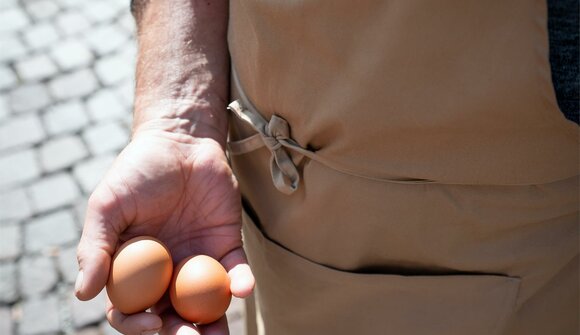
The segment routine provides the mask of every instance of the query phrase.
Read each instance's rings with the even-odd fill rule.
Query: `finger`
[[[233,295],[240,298],[245,298],[251,294],[255,285],[255,279],[249,265],[248,265],[245,253],[242,247],[238,247],[224,256],[220,261],[228,273],[230,280],[230,289]]]
[[[118,208],[116,197],[110,189],[103,186],[99,185],[89,200],[83,231],[80,242],[77,249],[77,257],[79,265],[79,272],[75,286],[75,294],[81,300],[89,300],[96,296],[103,288],[106,284],[109,272],[111,257],[114,252],[118,239],[118,235],[116,231],[120,225],[122,217]]]
[[[227,320],[227,316],[225,315],[218,320],[217,321],[207,325],[202,325],[198,326],[200,331],[202,335],[229,335],[229,332]]]
[[[158,316],[152,313],[144,312],[128,315],[122,313],[114,307],[107,297],[107,311],[106,316],[111,326],[121,333],[129,335],[135,334],[146,335],[156,334],[162,328],[162,319]]]
[[[161,335],[200,335],[200,333],[195,325],[191,323],[184,320],[177,315],[175,311],[169,310],[162,314],[161,314],[163,325],[159,333]]]

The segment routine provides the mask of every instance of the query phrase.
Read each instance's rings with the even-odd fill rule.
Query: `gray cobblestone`
[[[87,107],[89,114],[93,120],[99,121],[112,120],[121,120],[128,114],[123,104],[117,94],[111,90],[101,90],[91,97],[87,102]]]
[[[14,189],[10,191],[4,191],[0,192],[0,221],[19,220],[24,219],[32,215],[32,209],[29,203],[24,189]]]
[[[51,107],[44,116],[44,120],[48,133],[52,135],[55,135],[77,131],[88,125],[89,121],[84,105],[79,100],[74,100]]]
[[[33,335],[49,333],[55,333],[60,331],[59,317],[58,313],[59,309],[59,304],[58,297],[54,294],[45,297],[32,299],[25,301],[22,305],[22,317],[19,323],[19,334],[24,335]]]
[[[61,248],[58,254],[58,266],[59,270],[66,282],[70,284],[74,284],[78,273],[78,265],[76,255],[76,245],[71,247]]]
[[[10,335],[13,334],[13,328],[14,330],[13,322],[10,309],[6,307],[0,307],[0,334]]]
[[[116,92],[120,99],[124,105],[126,107],[131,111],[133,107],[135,87],[135,82],[132,80],[126,80],[121,84],[116,87]],[[132,113],[127,113],[130,114]]]
[[[51,45],[56,42],[59,38],[59,34],[54,26],[51,22],[43,22],[35,25],[26,29],[23,34],[23,38],[27,45],[34,50],[38,50],[46,47]]]
[[[75,177],[79,182],[85,194],[90,194],[104,175],[115,159],[115,155],[111,154],[108,155],[100,156],[79,164],[74,168],[73,173]]]
[[[17,1],[19,0],[2,0],[4,1],[0,2],[0,9],[6,9],[10,8],[18,6],[17,5]]]
[[[6,89],[13,87],[18,81],[16,76],[12,70],[6,66],[0,66],[0,91]]]
[[[69,70],[88,65],[92,62],[93,56],[89,49],[84,44],[77,40],[69,40],[55,45],[52,49],[51,54],[61,69]]]
[[[0,122],[8,118],[9,114],[10,114],[9,110],[8,103],[6,96],[2,95],[0,95]]]
[[[69,11],[64,14],[58,16],[56,20],[56,25],[65,35],[70,36],[78,34],[86,30],[90,27],[89,21],[80,13],[76,11]]]
[[[92,72],[88,69],[84,69],[58,77],[50,82],[49,87],[52,94],[59,99],[68,99],[86,96],[95,90],[98,86],[96,79]]]
[[[69,210],[62,210],[57,212],[35,219],[24,225],[25,250],[28,252],[37,252],[53,248],[56,246],[69,244],[77,241],[79,234],[72,215]]]
[[[33,150],[28,149],[0,156],[0,189],[13,187],[15,185],[26,183],[40,176],[41,172],[37,162],[35,154]]]
[[[13,118],[0,126],[0,151],[12,148],[16,148],[21,146],[30,145],[41,141],[46,138],[46,136],[39,117],[34,114],[27,114],[17,118]]]
[[[77,329],[86,326],[90,324],[96,323],[104,319],[105,315],[105,303],[106,295],[105,290],[103,290],[93,299],[89,301],[81,301],[71,296],[72,304],[72,312],[73,322]]]
[[[30,186],[29,191],[34,209],[37,211],[41,212],[57,208],[66,205],[73,204],[80,194],[79,188],[70,175],[65,173],[61,173],[47,177],[46,177]]]
[[[2,47],[2,52],[0,52],[0,62],[7,62],[22,56],[22,55],[26,54],[27,51],[24,45],[18,38],[16,35],[12,35],[4,34],[0,33],[0,44]]]
[[[127,62],[126,55],[122,54],[116,54],[101,59],[96,63],[95,67],[95,71],[99,79],[106,85],[112,85],[117,84],[124,80],[129,78],[133,75],[134,71],[132,64]]]
[[[9,304],[15,302],[19,298],[17,284],[17,272],[15,264],[11,262],[4,263],[0,263],[0,304]]]
[[[56,285],[58,279],[52,259],[45,255],[33,256],[24,257],[18,262],[20,289],[24,297],[32,297],[40,295],[47,292]]]
[[[116,50],[124,44],[127,43],[128,37],[126,32],[119,27],[114,25],[105,25],[91,31],[87,34],[86,39],[88,43],[95,52],[100,55],[105,55],[112,52]]]
[[[19,113],[22,112],[34,111],[46,107],[51,103],[51,99],[44,85],[40,84],[31,84],[27,85],[21,86],[11,92],[10,97],[10,106],[13,112]]]
[[[37,0],[35,1],[29,1],[25,2],[26,9],[30,16],[38,20],[52,17],[59,12],[59,7],[53,1],[47,0]]]
[[[128,132],[117,123],[108,123],[104,124],[100,124],[87,129],[83,134],[83,136],[92,153],[98,155],[122,149],[128,142],[129,136]]]
[[[21,228],[18,223],[13,223],[9,224],[0,224],[0,260],[4,261],[7,260],[11,260],[19,257],[22,251],[22,237]]]
[[[88,156],[88,152],[81,140],[75,136],[66,136],[54,139],[47,142],[39,149],[39,153],[41,164],[45,171],[51,172],[71,166],[76,162]]]
[[[0,11],[0,22],[3,22],[0,26],[0,34],[4,33],[17,31],[27,26],[30,21],[24,11],[18,7],[15,7]]]
[[[91,22],[96,23],[100,23],[110,21],[116,17],[117,13],[116,9],[107,1],[92,1],[86,3],[82,10],[84,14]]]
[[[58,71],[56,67],[50,58],[45,55],[39,54],[17,62],[16,67],[17,72],[20,78],[26,81],[36,81],[44,79],[55,75]]]
[[[136,24],[134,19],[129,10],[127,10],[118,22],[122,28],[132,35],[136,34]]]

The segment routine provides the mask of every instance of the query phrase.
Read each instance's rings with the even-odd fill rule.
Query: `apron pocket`
[[[405,276],[386,274],[362,274],[336,270],[310,261],[292,252],[265,236],[244,211],[243,216],[244,243],[249,260],[257,279],[256,296],[260,316],[258,328],[263,328],[266,334],[284,335],[289,334],[340,334],[451,335],[455,334],[486,335],[501,334],[508,318],[513,312],[521,279],[498,275],[452,275],[430,276]]]

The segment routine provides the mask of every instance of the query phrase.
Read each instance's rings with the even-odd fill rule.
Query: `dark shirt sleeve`
[[[549,15],[548,22],[550,45],[550,59],[552,74],[552,78],[559,106],[566,118],[577,123],[579,122],[579,104],[580,88],[579,61],[580,43],[579,36],[580,32],[579,21],[580,0],[548,0],[548,7]]]

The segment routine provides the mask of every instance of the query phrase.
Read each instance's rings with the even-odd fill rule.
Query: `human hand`
[[[79,277],[75,286],[76,296],[83,301],[96,296],[106,284],[112,257],[118,245],[135,236],[145,235],[157,237],[169,248],[175,264],[187,256],[198,254],[206,254],[220,261],[227,271],[231,280],[231,291],[234,296],[244,298],[250,294],[254,286],[254,277],[247,263],[241,240],[241,200],[236,181],[227,162],[222,145],[210,138],[195,138],[188,135],[157,130],[145,130],[136,133],[130,143],[118,157],[111,168],[90,197],[83,232],[77,254],[80,268]],[[113,327],[125,334],[141,334],[149,331],[164,334],[228,334],[226,316],[210,325],[195,326],[179,317],[173,309],[166,294],[150,311],[124,316],[109,301],[106,308],[107,318]]]

